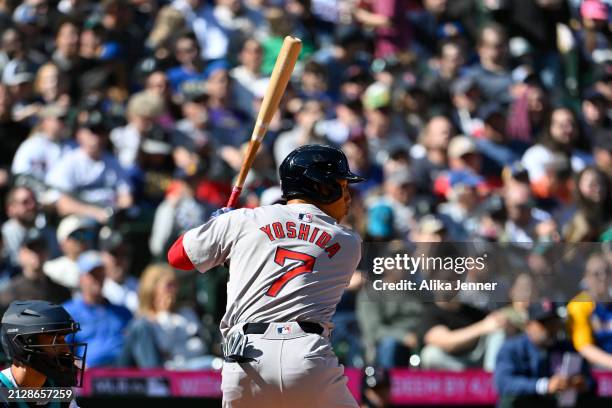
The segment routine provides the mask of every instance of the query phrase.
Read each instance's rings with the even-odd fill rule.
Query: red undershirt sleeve
[[[191,270],[195,269],[195,267],[189,258],[185,250],[183,243],[183,235],[181,235],[175,242],[172,246],[168,252],[167,257],[169,264],[175,268],[182,270]]]

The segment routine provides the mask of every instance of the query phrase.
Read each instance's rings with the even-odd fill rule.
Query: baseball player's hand
[[[211,219],[223,214],[234,210],[234,208],[228,207],[223,207],[217,210],[212,213],[209,219]]]

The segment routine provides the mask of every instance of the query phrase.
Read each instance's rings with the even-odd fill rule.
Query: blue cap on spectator
[[[470,187],[476,187],[484,182],[484,178],[474,173],[469,171],[462,170],[460,171],[451,171],[449,174],[449,184],[453,187],[460,184]]]
[[[389,238],[393,233],[393,212],[392,208],[384,204],[380,204],[372,207],[368,212],[368,220],[367,231],[370,236],[381,238]]]
[[[79,271],[80,275],[83,275],[89,273],[95,269],[103,266],[102,258],[99,252],[91,250],[85,252],[79,256],[77,260],[77,264]]]
[[[204,72],[204,77],[208,78],[214,73],[219,70],[225,70],[225,71],[229,70],[229,65],[227,61],[223,60],[218,60],[212,62],[208,64]]]

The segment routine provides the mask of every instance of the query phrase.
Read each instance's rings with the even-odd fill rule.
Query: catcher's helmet
[[[24,301],[18,300],[12,302],[2,318],[2,326],[0,332],[2,346],[7,357],[11,361],[17,361],[44,374],[58,386],[81,386],[87,347],[85,343],[65,342],[59,340],[59,336],[70,336],[74,340],[74,334],[80,330],[79,324],[73,320],[69,313],[61,306],[45,301],[36,300]],[[53,335],[51,342],[41,342],[40,334]]]
[[[317,145],[307,145],[298,148],[289,154],[282,163],[279,169],[282,190],[284,199],[307,198],[319,203],[328,204],[333,202],[342,197],[342,189],[337,180],[344,179],[351,183],[361,182],[365,179],[351,172],[349,168],[347,158],[340,149],[331,146]]]

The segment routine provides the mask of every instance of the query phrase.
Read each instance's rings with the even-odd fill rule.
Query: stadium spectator
[[[574,348],[589,362],[595,367],[600,367],[612,371],[612,330],[609,323],[612,319],[611,300],[612,276],[612,268],[609,261],[603,255],[596,253],[589,257],[585,265],[584,282],[586,289],[573,298],[567,306],[569,331]]]
[[[384,176],[383,168],[371,161],[367,148],[367,141],[362,137],[356,137],[354,140],[345,142],[341,147],[347,157],[349,165],[353,172],[366,178],[366,181],[356,185],[354,191],[363,197],[374,194],[383,182]],[[327,129],[325,132],[327,139],[330,136]],[[391,160],[385,164],[391,166]]]
[[[349,141],[358,141],[362,135],[363,128],[362,113],[362,105],[359,100],[345,99],[341,99],[336,105],[334,112],[334,118],[322,121],[316,127],[325,134],[327,139],[332,143],[339,145]]]
[[[209,128],[209,116],[207,104],[207,96],[203,89],[199,89],[186,94],[185,99],[182,105],[182,114],[183,118],[176,123],[176,129],[183,136],[182,140],[177,141],[179,149],[183,148],[186,152],[181,152],[182,155],[195,152],[201,152],[211,147],[212,139]],[[179,159],[174,158],[179,167],[184,167]]]
[[[448,201],[441,203],[438,207],[438,211],[440,215],[446,217],[452,229],[451,235],[461,241],[466,239],[471,236],[475,235],[478,228],[479,218],[481,210],[481,198],[478,192],[478,187],[482,184],[482,179],[466,172],[456,173],[449,181],[450,185],[446,197]]]
[[[487,175],[493,175],[499,177],[502,168],[513,163],[518,160],[529,146],[519,141],[509,139],[506,134],[507,123],[505,110],[498,104],[494,103],[484,105],[480,108],[479,115],[484,125],[481,133],[476,135],[476,142],[478,149],[482,154],[484,159],[483,173]]]
[[[47,63],[39,68],[36,77],[34,84],[34,92],[43,104],[56,104],[65,109],[67,109],[70,105],[69,85],[67,77],[59,70],[58,66],[53,63]]]
[[[522,158],[522,163],[529,173],[529,177],[532,183],[537,183],[539,179],[545,176],[546,164],[553,161],[555,153],[566,155],[571,161],[572,170],[576,173],[580,171],[587,165],[591,163],[592,159],[588,153],[580,150],[581,136],[575,114],[569,108],[555,108],[551,113],[549,120],[549,125],[542,135],[540,142],[526,150]]]
[[[412,166],[419,193],[426,196],[431,195],[433,181],[437,178],[440,173],[447,168],[447,151],[450,140],[454,134],[453,126],[449,120],[443,116],[435,116],[429,120],[423,129],[419,138],[419,142],[410,150],[413,157]]]
[[[132,96],[128,103],[126,112],[128,121],[126,126],[113,129],[110,134],[110,139],[112,143],[118,159],[123,168],[129,169],[136,164],[138,153],[141,146],[149,133],[154,128],[156,120],[162,113],[164,109],[164,103],[161,97],[157,94],[147,91],[143,91]]]
[[[144,51],[145,35],[141,26],[135,22],[135,18],[136,12],[131,8],[126,0],[105,0],[101,2],[101,13],[97,16],[101,26],[104,29],[105,39],[104,45],[110,49],[114,48],[117,55],[125,58],[125,64],[129,67],[133,67],[135,62],[142,56]]]
[[[148,36],[146,45],[153,51],[155,56],[161,60],[168,59],[170,52],[170,44],[176,33],[183,31],[186,27],[185,18],[181,11],[171,5],[160,7],[153,26]],[[191,0],[191,3],[197,3],[201,0]],[[188,7],[187,1],[182,2]],[[182,1],[178,0],[175,4]]]
[[[605,228],[612,217],[610,210],[612,203],[612,189],[609,181],[604,174],[595,168],[589,166],[581,171],[577,176],[576,189],[577,200],[576,207],[576,212],[572,219],[568,221],[564,233],[565,239],[569,242],[575,242],[596,241]]]
[[[70,289],[76,289],[78,285],[79,273],[77,261],[81,254],[92,247],[94,243],[95,233],[94,234],[95,223],[91,219],[75,216],[68,216],[63,219],[57,228],[57,240],[63,255],[54,259],[46,261],[43,267],[44,273],[54,281]]]
[[[486,354],[492,352],[493,348],[488,345],[492,338],[490,335],[497,332],[506,326],[507,320],[503,314],[497,311],[487,314],[483,311],[461,302],[456,297],[456,283],[457,275],[453,273],[436,272],[433,276],[442,282],[451,283],[452,290],[436,289],[432,290],[434,302],[425,303],[419,331],[422,337],[424,346],[421,352],[421,364],[423,368],[436,369],[442,369],[458,371],[468,368],[483,367],[483,362],[487,359]]]
[[[508,61],[508,42],[507,33],[503,26],[496,23],[489,23],[482,27],[478,39],[477,47],[479,59],[479,63],[469,69],[465,74],[473,78],[477,83],[485,102],[491,102],[506,103],[510,102],[510,88],[512,84],[512,79]]]
[[[424,307],[423,300],[418,293],[387,291],[376,292],[370,288],[365,288],[358,294],[356,307],[357,315],[365,345],[367,361],[375,362],[377,366],[387,368],[408,366],[411,355],[417,352],[420,346],[419,329]],[[383,281],[389,283],[398,282],[406,277],[404,272],[400,270],[387,270],[383,276]]]
[[[416,192],[415,179],[409,167],[403,167],[386,176],[383,184],[382,195],[376,198],[369,203],[366,203],[370,209],[376,206],[383,204],[391,208],[392,212],[392,226],[393,230],[398,237],[407,237],[416,224],[415,220],[416,216],[415,196]]]
[[[149,248],[153,256],[162,260],[170,246],[178,236],[190,229],[202,224],[208,219],[212,210],[208,205],[199,201],[196,196],[196,189],[201,177],[196,167],[193,174],[189,174],[189,170],[177,170],[175,177],[175,182],[163,201],[156,210],[149,242]]]
[[[168,80],[174,93],[186,93],[193,89],[203,85],[205,78],[203,65],[199,53],[199,49],[195,38],[192,34],[186,33],[181,35],[175,40],[174,47],[174,57],[181,64],[167,71]]]
[[[542,229],[537,227],[551,220],[550,215],[544,211],[534,207],[533,194],[526,183],[513,182],[505,186],[504,191],[504,200],[507,216],[507,220],[505,224],[505,239],[509,242],[527,243],[536,242],[541,238],[545,239],[546,237],[541,236]]]
[[[71,295],[70,291],[66,288],[54,282],[43,273],[43,266],[49,254],[46,241],[41,232],[35,229],[31,229],[26,232],[19,249],[18,260],[21,271],[20,275],[14,277],[10,282],[0,293],[0,304],[3,309],[7,308],[10,303],[15,300],[25,299],[36,300],[45,300],[58,304],[70,299]]]
[[[557,401],[555,396],[564,391],[573,390],[581,393],[578,403],[579,406],[590,406],[588,401],[595,389],[595,384],[587,364],[582,363],[582,368],[580,372],[569,376],[560,371],[560,363],[563,355],[572,351],[567,345],[557,340],[557,334],[561,327],[561,322],[553,304],[549,301],[540,301],[530,304],[528,312],[528,320],[524,334],[510,338],[504,344],[498,354],[495,372],[495,385],[500,396],[500,406],[507,407],[535,406],[542,407],[557,407]]]
[[[81,331],[74,335],[77,342],[84,342],[88,344],[87,356],[88,367],[95,367],[112,365],[121,353],[125,338],[125,330],[132,316],[129,310],[124,307],[111,304],[103,297],[102,292],[105,276],[103,263],[100,254],[95,251],[88,251],[79,256],[78,261],[80,296],[66,302],[62,305],[76,321],[80,322]]]
[[[48,174],[46,180],[50,187],[56,191],[56,207],[59,215],[68,215],[72,214],[93,218],[102,223],[106,223],[114,210],[125,209],[134,204],[130,186],[116,157],[105,150],[108,136],[108,129],[104,113],[98,110],[92,110],[79,112],[78,125],[76,136],[80,147],[63,156]]]
[[[190,308],[178,308],[176,301],[178,285],[174,270],[167,265],[159,264],[152,264],[144,271],[139,286],[139,304],[138,315],[130,324],[127,329],[126,340],[118,361],[118,365],[143,368],[164,367],[170,369],[195,369],[209,367],[212,362],[212,357],[206,356],[206,347],[199,335],[201,325],[195,313]]]
[[[367,89],[363,99],[366,122],[364,126],[364,134],[368,143],[368,149],[372,162],[382,166],[389,158],[390,152],[402,149],[408,151],[412,144],[405,134],[392,125],[392,112],[388,104],[390,103],[390,90],[386,86],[379,83],[375,83]]]
[[[31,177],[40,182],[44,182],[46,176],[54,164],[60,160],[67,148],[64,140],[66,137],[65,121],[67,112],[65,108],[55,104],[45,106],[39,113],[40,122],[34,133],[20,145],[15,155],[11,168],[13,175],[22,175]]]
[[[401,0],[383,0],[381,1],[371,1],[361,2],[358,8],[353,11],[356,21],[364,26],[375,31],[374,55],[379,58],[393,56],[401,50],[407,48],[411,37],[409,28],[410,24],[407,18],[406,12],[409,5],[407,1]]]
[[[11,189],[7,195],[6,210],[9,219],[2,224],[2,235],[5,249],[12,264],[17,265],[18,254],[21,243],[28,230],[33,229],[39,229],[46,241],[49,256],[54,256],[58,254],[58,248],[57,241],[55,237],[55,231],[47,224],[44,216],[40,210],[38,202],[34,193],[30,188],[23,186],[16,186]]]
[[[192,23],[192,28],[197,38],[199,45],[202,50],[202,58],[207,61],[220,59],[226,57],[230,51],[232,45],[238,43],[245,38],[253,37],[255,32],[264,28],[263,16],[248,6],[241,0],[218,0],[203,6]]]
[[[315,125],[324,118],[324,105],[320,102],[315,100],[303,101],[300,107],[295,120],[296,126],[286,132],[280,134],[277,139],[274,146],[274,158],[276,163],[282,163],[283,159],[292,151],[296,148],[302,145],[311,143],[324,142],[323,135],[319,134]]]
[[[470,136],[477,135],[482,132],[484,125],[478,114],[478,109],[481,102],[481,92],[474,78],[469,76],[465,77],[460,77],[453,81],[450,86],[450,91],[452,99],[452,103],[450,111],[450,116],[456,127],[464,134]]]
[[[237,108],[233,99],[232,90],[232,80],[229,75],[227,62],[219,61],[208,65],[206,71],[207,78],[206,83],[206,91],[208,95],[209,118],[211,133],[216,143],[222,146],[227,146],[233,148],[237,148],[247,140],[247,135],[246,122],[248,119],[248,115]]]
[[[545,122],[550,114],[550,100],[547,99],[547,92],[543,85],[534,77],[533,73],[528,73],[522,84],[517,85],[515,84],[513,89],[514,101],[509,108],[507,133],[510,138],[514,140],[520,140],[531,144],[543,130],[545,126]]]
[[[263,53],[263,49],[259,41],[253,38],[248,38],[243,44],[239,56],[240,65],[237,66],[230,71],[230,75],[234,81],[234,92],[238,108],[254,117],[258,114],[253,109],[252,101],[258,92],[257,88],[260,81],[266,81],[267,77],[262,73]]]
[[[79,55],[79,47],[80,29],[74,21],[66,20],[59,25],[55,39],[55,50],[52,55],[51,60],[65,76],[69,78],[72,82],[72,86],[76,86],[79,76],[83,73],[84,67],[81,59]]]
[[[118,231],[114,231],[107,227],[103,227],[100,231],[98,239],[102,260],[104,264],[105,278],[102,293],[105,298],[112,304],[126,307],[134,314],[138,307],[138,298],[137,294],[138,282],[137,278],[129,274],[133,252],[130,244],[124,235]]]
[[[585,93],[581,108],[581,124],[586,138],[592,141],[599,130],[612,130],[612,120],[606,115],[606,111],[609,101],[604,95],[595,89],[588,89]]]
[[[433,109],[444,110],[451,105],[451,93],[454,81],[459,77],[459,72],[466,61],[466,53],[464,48],[461,43],[453,40],[444,40],[440,45],[437,61],[437,67],[425,76],[423,80],[423,88],[427,93],[429,101],[432,105]]]
[[[181,107],[174,102],[172,92],[167,75],[162,71],[157,70],[148,75],[145,82],[145,90],[158,96],[163,100],[164,110],[157,118],[157,123],[165,129],[172,129],[176,124],[177,119],[181,118]]]
[[[512,303],[499,310],[506,315],[509,324],[506,328],[506,335],[509,337],[523,332],[528,319],[528,306],[533,302],[537,301],[539,294],[533,278],[529,273],[520,273],[515,279],[509,292],[509,297]]]
[[[432,185],[433,192],[441,198],[447,197],[454,180],[460,179],[477,178],[476,184],[484,193],[494,187],[498,184],[497,179],[487,180],[482,176],[483,158],[473,138],[461,135],[458,135],[450,140],[447,151],[448,161],[448,171],[440,172]]]
[[[314,61],[310,61],[304,66],[300,84],[300,90],[299,97],[306,100],[311,99],[318,100],[324,103],[325,109],[328,110],[332,102],[331,98],[328,92],[328,86],[327,73],[324,66]]]

